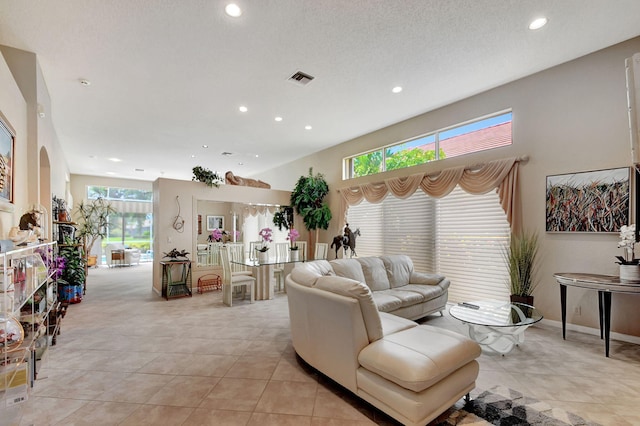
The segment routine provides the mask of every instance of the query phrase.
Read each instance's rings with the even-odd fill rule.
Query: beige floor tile
[[[224,410],[213,410],[198,408],[193,411],[193,412],[181,426],[199,426],[204,425],[237,426],[242,426],[247,425],[251,417],[251,412],[234,411]]]
[[[311,425],[311,417],[294,415],[259,413],[256,412],[252,415],[248,425],[253,426],[307,426]]]
[[[139,404],[134,404],[114,402],[107,402],[91,401],[57,423],[59,426],[87,426],[110,425],[117,425],[139,408]]]
[[[247,356],[242,356],[237,360],[224,377],[259,379],[270,379],[279,361],[279,357]]]
[[[219,378],[211,377],[176,376],[146,402],[149,404],[171,406],[198,407],[207,394],[212,390],[219,380]]]
[[[272,300],[238,304],[229,309],[222,304],[220,292],[210,292],[192,297],[167,301],[150,293],[152,264],[143,264],[136,268],[92,269],[89,274],[88,293],[82,303],[70,306],[57,345],[49,350],[49,363],[44,363],[30,398],[16,415],[23,425],[73,424],[90,423],[110,422],[107,412],[127,424],[227,424],[231,425],[260,424],[334,426],[368,424],[397,425],[389,418],[318,374],[297,357],[290,342],[287,295],[278,292]],[[557,408],[562,408],[604,425],[639,425],[640,419],[635,408],[640,397],[640,345],[612,341],[610,358],[605,358],[602,340],[597,336],[570,331],[564,341],[559,329],[545,323],[527,329],[525,342],[505,356],[484,352],[480,358],[480,374],[472,397],[497,385],[503,385]],[[442,317],[433,314],[420,322],[464,333],[466,327],[446,314]],[[155,404],[186,404],[182,408]]]
[[[220,379],[219,381],[199,405],[200,408],[242,411],[253,411],[265,388],[268,382],[267,380],[262,380],[238,378],[225,378]]]
[[[317,383],[290,382],[278,381],[270,381],[267,385],[263,394],[257,404],[255,411],[267,413],[290,414],[312,416],[318,387]]]
[[[193,412],[195,408],[165,406],[147,405],[141,405],[129,416],[119,424],[123,426],[139,426],[143,425],[164,426],[170,426],[181,425]]]

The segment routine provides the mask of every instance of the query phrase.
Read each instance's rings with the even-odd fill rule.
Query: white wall
[[[630,145],[627,118],[624,59],[640,51],[640,37],[625,42],[458,102],[382,129],[263,174],[259,177],[268,182],[275,188],[292,189],[299,175],[307,173],[310,166],[325,175],[332,191],[330,199],[332,211],[337,213],[339,204],[336,189],[362,182],[381,181],[383,176],[362,178],[347,182],[341,180],[341,158],[507,108],[513,108],[513,145],[463,157],[453,158],[413,168],[410,172],[426,171],[433,172],[449,167],[500,158],[529,155],[531,160],[520,167],[524,227],[539,232],[541,238],[543,261],[540,277],[541,284],[535,294],[536,303],[547,319],[560,320],[559,288],[552,276],[556,272],[584,272],[618,275],[614,257],[622,253],[617,247],[618,236],[614,234],[554,234],[545,232],[545,180],[547,175],[630,166]],[[640,296],[613,294],[612,331],[640,337]],[[568,292],[568,321],[574,324],[598,328],[597,293],[570,288]],[[330,230],[320,238],[327,240],[344,225],[335,215]],[[410,173],[406,170],[390,172],[383,177]],[[291,174],[284,176],[280,171],[286,168]],[[580,306],[581,316],[575,312]]]

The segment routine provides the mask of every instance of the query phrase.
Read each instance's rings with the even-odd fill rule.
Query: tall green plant
[[[97,199],[85,202],[84,200],[78,204],[76,214],[78,225],[77,235],[81,240],[85,249],[85,257],[90,254],[95,243],[98,239],[106,237],[109,225],[109,215],[117,212],[109,202],[102,198]]]
[[[539,241],[537,233],[530,233],[524,232],[518,235],[512,234],[509,246],[505,251],[504,255],[508,266],[509,278],[508,288],[510,289],[512,295],[525,296],[530,296],[539,283],[537,279]]]
[[[308,231],[316,231],[315,240],[317,242],[319,229],[328,229],[329,224],[332,217],[331,211],[324,199],[329,194],[329,187],[322,174],[318,173],[314,176],[311,167],[308,176],[301,176],[298,180],[291,194],[291,204],[295,210],[303,219],[305,227]]]
[[[59,256],[65,258],[64,265],[65,265],[57,282],[60,284],[83,285],[86,279],[85,266],[85,262],[82,256],[79,255],[77,246],[71,245],[62,245],[59,250]]]

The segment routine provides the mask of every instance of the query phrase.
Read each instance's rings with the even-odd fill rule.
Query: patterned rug
[[[521,426],[564,426],[568,425],[577,426],[599,426],[598,424],[586,420],[576,415],[560,409],[553,408],[546,403],[532,398],[527,397],[520,393],[505,387],[498,386],[484,392],[460,409],[451,409],[432,424],[439,426],[462,425],[467,426],[506,425]]]

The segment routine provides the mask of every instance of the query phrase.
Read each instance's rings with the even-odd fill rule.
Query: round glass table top
[[[513,303],[501,301],[475,301],[460,303],[451,307],[449,311],[451,316],[466,323],[494,327],[508,327],[530,325],[542,320],[543,316],[535,307],[519,303]]]

